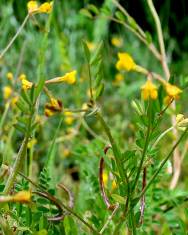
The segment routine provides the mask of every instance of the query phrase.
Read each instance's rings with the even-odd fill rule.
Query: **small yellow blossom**
[[[43,4],[39,6],[38,11],[40,13],[50,13],[52,10],[52,4],[54,3],[50,2],[51,3],[46,2],[44,3]]]
[[[113,37],[111,40],[111,44],[116,47],[122,47],[123,43],[123,42],[122,38],[118,37]]]
[[[71,153],[69,149],[67,148],[66,147],[63,151],[63,156],[65,157],[69,157]]]
[[[62,77],[58,77],[48,80],[45,82],[46,84],[59,83],[64,82],[70,84],[74,84],[76,81],[76,75],[77,71],[76,70],[72,70],[74,71],[67,73],[63,76]]]
[[[112,182],[112,190],[115,190],[117,187],[116,181],[114,179]]]
[[[23,73],[21,74],[20,74],[18,78],[20,81],[25,80],[27,79],[26,75]]]
[[[73,113],[69,111],[65,111],[67,112],[64,112],[65,118],[65,122],[67,125],[71,125],[74,121]]]
[[[96,44],[93,42],[87,41],[86,43],[88,48],[90,51],[94,51],[96,47]]]
[[[27,7],[29,14],[31,14],[36,13],[38,10],[38,5],[37,1],[30,1],[27,3]]]
[[[12,196],[12,200],[13,202],[28,203],[31,201],[31,193],[28,191],[21,191]]]
[[[7,79],[11,81],[12,81],[14,76],[13,77],[13,73],[9,72],[6,74]]]
[[[123,70],[128,71],[135,70],[136,66],[135,62],[134,61],[131,56],[127,53],[118,53],[118,57],[119,59],[117,63],[116,64],[116,68],[119,70]]]
[[[26,90],[31,89],[31,88],[33,84],[33,83],[27,80],[28,79],[23,79],[21,80],[22,84],[22,89],[26,91]]]
[[[179,99],[179,97],[182,92],[182,90],[176,86],[169,83],[166,83],[165,86],[166,91],[169,97],[175,99]]]
[[[33,138],[28,142],[27,146],[30,150],[37,142],[37,139],[35,138]]]
[[[19,97],[17,96],[13,97],[12,96],[11,102],[11,106],[14,107],[15,107],[15,106],[18,101]]]
[[[45,115],[48,117],[55,115],[57,113],[61,112],[62,110],[62,102],[59,100],[52,97],[50,98],[50,102],[45,105]]]
[[[148,100],[150,98],[154,100],[157,99],[158,95],[157,89],[155,85],[151,82],[152,81],[148,79],[146,83],[141,87],[141,96],[143,100]]]
[[[108,177],[109,179],[108,174],[105,170],[102,175],[104,186],[106,186],[108,182]]]
[[[115,76],[115,80],[114,78],[113,83],[115,85],[119,85],[124,79],[124,78],[123,74],[119,73],[118,72]]]
[[[3,89],[3,96],[5,100],[9,99],[13,92],[12,88],[9,86],[4,86]]]
[[[44,13],[50,13],[52,9],[53,2],[46,2],[40,5],[38,5],[37,1],[29,1],[27,5],[28,10],[29,14]]]

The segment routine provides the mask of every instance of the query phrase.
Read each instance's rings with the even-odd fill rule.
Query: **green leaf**
[[[80,15],[81,14],[87,17],[92,19],[93,17],[91,13],[89,12],[90,11],[84,8],[83,7],[80,11]]]
[[[121,13],[123,12],[117,11],[116,10],[115,15],[117,18],[118,19],[122,21],[125,21],[125,16]]]
[[[135,20],[133,19],[135,18],[129,17],[128,16],[128,21],[130,25],[133,29],[137,30],[137,24]]]
[[[97,64],[98,61],[101,60],[101,56],[103,45],[103,41],[101,41],[98,46],[96,51],[94,55],[91,59],[90,65],[93,66],[91,65]]]
[[[121,204],[125,204],[125,198],[124,198],[121,196],[116,194],[112,194],[111,197],[117,202]]]
[[[152,42],[152,38],[151,34],[147,31],[145,32],[146,38],[146,40],[148,44],[151,44]]]
[[[104,89],[104,83],[101,83],[98,87],[96,91],[95,97],[96,101],[103,93]]]
[[[26,128],[19,123],[16,123],[14,126],[17,130],[24,134],[25,134],[26,130]]]
[[[88,63],[89,65],[90,59],[90,52],[88,47],[86,43],[87,42],[82,41],[83,46],[85,55]]]
[[[95,5],[91,4],[89,4],[87,5],[87,9],[88,9],[94,13],[94,14],[98,15],[100,13],[98,9]]]
[[[109,7],[105,6],[101,8],[101,11],[104,15],[109,16],[111,15],[111,11]]]

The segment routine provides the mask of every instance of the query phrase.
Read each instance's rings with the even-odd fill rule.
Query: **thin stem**
[[[99,233],[102,234],[107,227],[110,222],[115,214],[119,207],[119,204],[117,204],[114,209],[112,213],[109,217],[106,222],[101,229]]]
[[[152,0],[147,0],[147,2],[153,17],[156,25],[157,32],[159,45],[160,47],[161,57],[162,55],[161,61],[165,75],[167,80],[169,80],[170,76],[170,74],[166,59],[166,55],[164,42],[162,30],[161,24],[160,20],[153,3]]]
[[[28,13],[23,22],[14,36],[5,48],[1,53],[0,56],[0,60],[2,58],[12,45],[21,32],[27,22],[28,18],[29,20],[29,15]]]
[[[162,133],[157,139],[154,143],[152,147],[155,148],[153,147],[157,147],[156,146],[159,142],[166,134],[172,130],[173,130],[174,126],[173,126],[169,128]]]
[[[27,148],[28,138],[29,137],[25,137],[23,141],[17,156],[16,160],[12,169],[11,170],[11,174],[9,176],[7,181],[3,192],[4,194],[8,194],[10,191],[15,181],[16,175],[17,177],[18,171],[19,171],[24,158],[25,158]]]
[[[142,41],[148,48],[157,59],[157,60],[161,61],[161,56],[157,49],[156,48],[153,43],[148,44],[147,40],[143,37],[134,29],[126,23],[113,17],[106,16],[104,17],[115,22],[121,24],[127,29],[133,33],[136,37],[140,39],[140,41]]]
[[[133,208],[130,213],[131,224],[132,226],[131,225],[132,229],[132,234],[135,235],[137,234],[135,222],[134,213]]]
[[[113,2],[117,7],[128,19],[128,20],[132,18],[126,10],[127,9],[123,8],[119,2],[115,0],[113,0]],[[136,21],[136,25],[137,29],[142,37],[146,38],[146,34],[145,33],[142,29],[137,23]]]
[[[161,163],[159,167],[153,175],[148,183],[144,189],[140,194],[139,197],[140,198],[144,195],[155,179],[158,175],[161,170],[165,164],[171,156],[176,148],[182,140],[187,133],[188,131],[188,127],[187,127],[178,140],[171,150],[167,156]]]
[[[2,128],[7,117],[8,111],[9,111],[10,103],[11,102],[9,102],[5,104],[5,108],[3,114],[1,118],[0,125],[0,134],[2,132]]]

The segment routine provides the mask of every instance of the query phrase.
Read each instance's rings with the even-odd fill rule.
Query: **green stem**
[[[0,125],[0,134],[2,132],[2,128],[6,119],[9,109],[10,105],[10,102],[8,102],[7,104],[6,102],[5,108],[3,114],[1,118]]]
[[[14,42],[18,36],[21,32],[27,22],[28,18],[29,20],[29,15],[28,13],[20,27],[14,36],[3,51],[2,51],[0,55],[0,60],[2,58]]]
[[[157,139],[154,143],[152,147],[154,148],[165,135],[172,130],[173,130],[174,126],[173,126],[169,128],[162,133]]]
[[[140,198],[144,195],[155,179],[158,175],[161,170],[165,164],[171,156],[176,148],[182,140],[186,134],[188,130],[188,126],[180,137],[179,139],[173,147],[167,156],[161,163],[159,167],[152,177],[151,178],[150,180],[142,192],[140,193],[139,198]]]
[[[24,158],[26,154],[28,139],[28,137],[25,137],[23,141],[17,156],[16,160],[9,176],[3,192],[5,194],[9,194],[10,191],[15,181],[16,175],[17,177],[18,171],[19,171]]]
[[[148,109],[149,115],[148,120],[149,118],[148,123],[149,123],[148,126],[147,131],[146,138],[143,151],[142,154],[140,163],[138,168],[137,173],[132,189],[132,191],[134,191],[138,183],[140,174],[141,174],[141,172],[144,161],[148,146],[149,142],[150,133],[151,129],[151,104],[149,99],[149,105]]]
[[[137,234],[135,223],[134,212],[135,211],[131,210],[130,215],[131,222],[132,228],[132,234],[135,235]]]

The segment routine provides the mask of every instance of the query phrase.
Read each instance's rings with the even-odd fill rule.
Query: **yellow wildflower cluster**
[[[74,84],[76,81],[76,75],[77,71],[76,70],[72,70],[74,71],[67,73],[63,76],[54,78],[46,81],[45,83],[47,84],[58,83],[64,82],[70,84]]]
[[[26,90],[31,89],[31,88],[33,84],[32,82],[28,81],[26,75],[22,73],[18,78],[21,82],[22,84],[22,89],[26,91]]]
[[[48,117],[55,115],[56,113],[60,113],[62,110],[62,102],[59,100],[52,97],[50,98],[50,102],[45,105],[45,115]]]
[[[117,63],[116,64],[116,68],[119,70],[123,70],[128,71],[135,70],[136,68],[136,64],[132,58],[128,53],[118,53],[118,57],[119,59]]]
[[[151,81],[149,78],[146,83],[141,87],[141,96],[143,100],[147,100],[151,98],[152,99],[154,100],[157,99],[158,95],[157,88]]]
[[[30,14],[43,13],[49,13],[53,10],[52,9],[53,2],[46,2],[40,5],[38,5],[37,1],[29,1],[27,5],[28,11],[29,14],[32,15]]]

